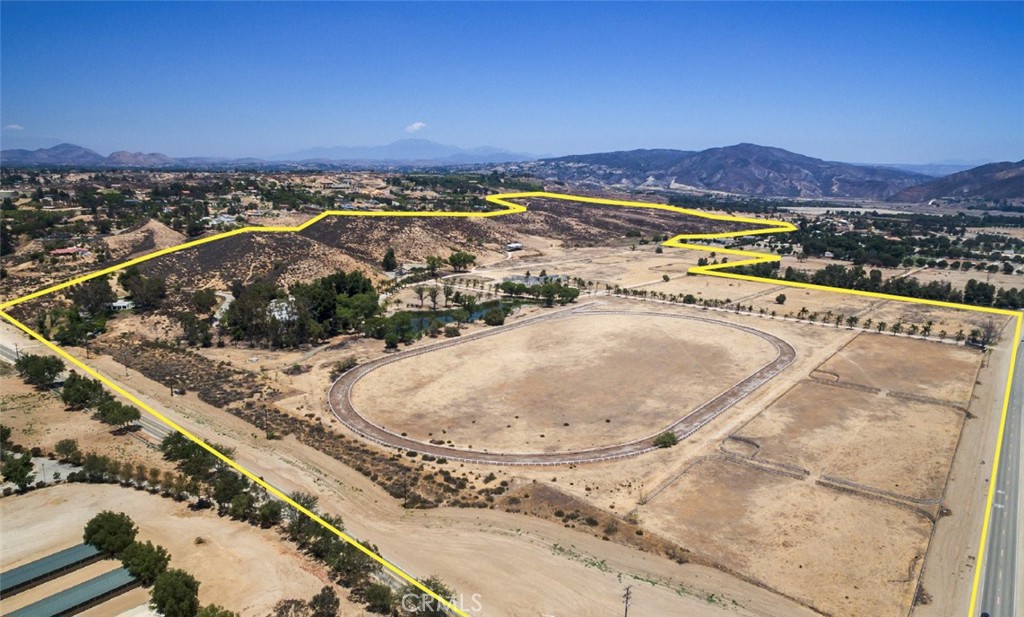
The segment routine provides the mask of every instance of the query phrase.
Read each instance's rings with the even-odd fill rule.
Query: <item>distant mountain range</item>
[[[287,167],[292,168],[322,168],[356,166],[444,166],[514,162],[535,159],[532,155],[511,152],[494,147],[463,148],[441,144],[422,139],[406,139],[382,146],[317,148],[276,156],[269,159],[192,157],[176,158],[158,153],[117,151],[106,157],[90,149],[66,143],[49,148],[35,150],[13,149],[0,151],[0,165],[7,167],[42,166],[171,168]]]
[[[1020,176],[1013,173],[1014,163],[997,163],[939,178],[889,165],[860,165],[822,160],[790,152],[782,149],[743,143],[737,145],[697,151],[669,150],[633,150],[549,158],[517,165],[516,169],[541,177],[577,183],[629,188],[692,189],[758,196],[805,198],[851,198],[915,202],[927,201],[936,197],[992,196],[996,198],[1024,198],[1024,190]],[[984,172],[989,168],[998,170],[998,175]],[[930,187],[922,191],[914,191],[921,186]]]
[[[228,169],[303,170],[421,168],[439,168],[470,165],[492,167],[500,163],[507,170],[528,173],[537,177],[600,187],[615,186],[630,189],[687,189],[749,195],[803,198],[851,198],[921,203],[936,198],[1024,198],[1024,162],[991,163],[938,178],[889,165],[860,165],[822,160],[775,148],[746,143],[700,151],[657,149],[610,152],[531,160],[531,156],[488,147],[465,149],[420,139],[405,139],[385,146],[318,148],[282,155],[269,160],[254,158],[231,159],[200,157],[175,158],[162,154],[119,151],[106,156],[71,143],[33,151],[20,149],[0,151],[0,167],[142,168],[220,170]]]
[[[538,175],[579,182],[593,181],[604,184],[616,184],[634,188],[686,188],[761,196],[774,196],[808,198],[854,198],[885,199],[904,189],[930,180],[930,176],[890,168],[865,166],[826,161],[797,154],[781,149],[744,143],[736,145],[699,151],[641,150],[544,159],[531,164]]]

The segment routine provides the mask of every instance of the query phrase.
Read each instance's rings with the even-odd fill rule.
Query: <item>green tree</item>
[[[247,490],[249,486],[249,480],[231,469],[225,468],[218,472],[215,478],[213,488],[213,497],[219,503],[226,505],[232,503],[235,497]]]
[[[61,392],[61,398],[65,405],[73,409],[80,409],[97,406],[108,397],[98,380],[82,376],[72,370],[64,383]]]
[[[440,256],[427,256],[426,260],[427,270],[431,277],[435,277],[438,271],[444,263],[444,261]]]
[[[448,262],[456,272],[464,271],[468,270],[469,266],[475,263],[476,257],[475,255],[462,251],[454,252],[448,259]]]
[[[209,288],[206,288],[195,291],[192,297],[192,305],[195,311],[200,314],[210,314],[218,303],[218,299],[214,290]]]
[[[101,276],[79,284],[72,287],[70,293],[71,298],[77,308],[91,315],[98,315],[108,312],[110,304],[115,301],[116,297],[106,276]]]
[[[124,549],[121,555],[121,560],[124,567],[145,586],[153,584],[159,575],[165,572],[170,561],[170,556],[164,548],[147,541],[145,543],[134,542]]]
[[[239,617],[237,613],[224,608],[218,605],[212,604],[201,608],[195,617]]]
[[[159,307],[166,295],[166,283],[163,277],[149,277],[142,275],[136,268],[131,267],[119,276],[119,282],[129,293],[136,309],[140,311],[150,311]]]
[[[778,305],[784,305],[786,301],[787,298],[785,294],[780,294],[776,296],[775,301]]]
[[[310,599],[309,604],[311,611],[311,617],[337,617],[340,606],[339,598],[333,588],[329,586],[324,586],[319,592]]]
[[[131,518],[127,514],[108,511],[103,511],[93,517],[85,526],[83,537],[83,541],[94,546],[98,549],[114,556],[118,556],[134,542],[137,530]]]
[[[124,428],[141,419],[141,414],[139,410],[133,406],[123,404],[111,398],[104,401],[97,407],[97,415],[99,420],[103,423]]]
[[[64,369],[64,364],[60,358],[53,356],[44,356],[29,354],[22,354],[15,363],[15,368],[26,383],[39,387],[45,386],[54,382]]]
[[[210,347],[212,343],[212,338],[210,324],[205,321],[198,319],[195,315],[185,312],[178,312],[177,317],[182,326],[183,332],[186,342],[190,345],[195,346]]]
[[[180,569],[171,569],[159,575],[154,582],[151,598],[151,606],[165,617],[196,617],[200,608],[198,593],[200,583],[193,577]]]
[[[398,263],[393,249],[389,247],[386,252],[381,262],[383,270],[388,272],[395,271],[398,267]]]
[[[437,302],[440,289],[436,286],[432,286],[427,289],[427,296],[431,302],[432,306],[432,310],[437,310]]]
[[[485,324],[492,326],[499,326],[504,324],[505,318],[505,313],[500,307],[489,310],[483,317]]]
[[[661,448],[668,448],[678,444],[678,437],[673,433],[669,431],[666,431],[657,436],[654,441],[654,446]]]
[[[403,604],[414,608],[416,617],[448,617],[446,606],[430,595],[410,584],[403,589]],[[422,585],[429,589],[442,598],[449,600],[454,597],[454,593],[440,579],[435,576],[422,581]]]
[[[0,472],[6,481],[13,483],[19,490],[24,491],[32,482],[35,476],[32,470],[34,466],[30,453],[26,452],[19,457],[4,452],[4,458],[0,468]]]
[[[373,583],[365,590],[364,595],[368,605],[367,609],[371,612],[383,614],[389,614],[394,606],[395,602],[394,595],[391,588],[386,585],[378,583]]]
[[[281,502],[274,500],[268,500],[259,507],[257,515],[257,520],[260,526],[264,528],[268,528],[280,524],[282,520],[283,506]]]
[[[68,437],[57,442],[55,446],[55,452],[64,460],[74,462],[80,460],[82,455],[79,449],[78,441]]]

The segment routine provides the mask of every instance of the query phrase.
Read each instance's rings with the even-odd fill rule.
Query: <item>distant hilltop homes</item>
[[[70,258],[87,257],[91,255],[91,251],[81,247],[68,247],[64,248],[52,249],[49,253],[50,257],[65,258]]]

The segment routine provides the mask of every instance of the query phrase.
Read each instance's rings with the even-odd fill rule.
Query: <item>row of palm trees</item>
[[[924,324],[906,323],[901,320],[891,323],[881,320],[867,319],[862,322],[859,316],[840,313],[829,310],[823,312],[811,310],[803,306],[799,311],[786,313],[783,317],[838,327],[845,325],[849,329],[860,327],[865,330],[874,330],[880,333],[889,333],[893,335],[905,334],[912,336],[932,337],[933,333],[941,340],[949,338],[949,334],[945,329],[934,333],[935,321],[930,319]],[[753,304],[732,303],[731,299],[720,300],[716,299],[698,299],[691,295],[669,294],[649,289],[627,289],[616,286],[610,289],[613,294],[665,301],[673,303],[696,304],[711,308],[729,308],[737,312],[757,313],[762,316],[778,317],[777,311],[765,308],[755,309]],[[963,342],[968,336],[961,328],[952,337],[958,342]]]

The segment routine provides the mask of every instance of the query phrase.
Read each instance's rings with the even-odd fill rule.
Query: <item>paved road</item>
[[[988,614],[992,617],[1018,617],[1016,593],[1021,472],[1021,428],[1024,411],[1024,345],[1019,349],[1014,372],[1014,380],[1011,391],[997,477],[996,492],[992,508],[982,574],[980,601],[976,608],[976,615]]]
[[[0,345],[0,359],[1,359],[10,363],[14,363],[17,359],[17,355],[14,349],[11,349],[4,346]]]
[[[498,452],[476,451],[417,441],[397,434],[372,423],[358,412],[351,400],[351,390],[358,381],[374,370],[393,362],[552,319],[568,318],[575,314],[648,316],[702,321],[741,330],[767,340],[778,350],[775,359],[729,389],[681,418],[664,430],[673,432],[680,440],[686,439],[709,422],[757,389],[791,364],[795,358],[795,350],[786,342],[770,334],[738,324],[689,315],[632,310],[596,311],[593,302],[570,309],[546,313],[499,328],[486,329],[473,334],[376,360],[360,366],[340,377],[332,386],[328,394],[329,409],[345,426],[364,437],[379,444],[458,461],[508,465],[557,465],[603,461],[639,455],[657,448],[654,444],[655,435],[624,443],[582,450],[558,452]]]
[[[152,436],[158,441],[161,441],[172,433],[173,431],[170,427],[143,411],[141,419],[137,423],[146,432]]]

